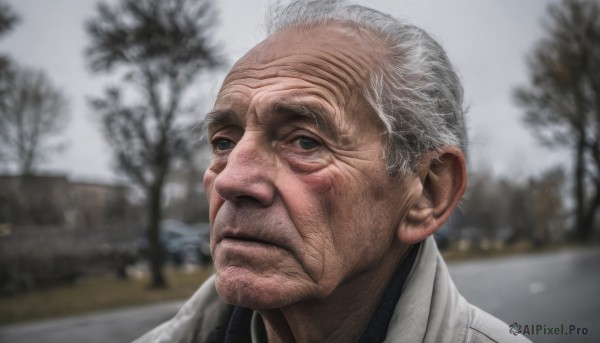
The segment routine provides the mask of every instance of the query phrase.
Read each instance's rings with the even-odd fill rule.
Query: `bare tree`
[[[600,4],[594,0],[564,0],[560,3],[550,5],[548,9],[549,16],[544,23],[546,37],[539,41],[528,61],[529,73],[529,84],[516,89],[515,96],[517,103],[525,109],[524,121],[542,143],[550,147],[566,147],[571,150],[573,158],[573,176],[575,207],[575,225],[579,239],[586,240],[593,231],[596,212],[600,205]]]
[[[107,88],[103,97],[92,100],[92,106],[102,117],[102,127],[105,138],[113,150],[118,169],[145,191],[147,202],[147,219],[152,279],[151,288],[161,288],[167,285],[162,272],[159,226],[162,216],[163,190],[166,178],[176,160],[190,153],[190,137],[186,135],[186,94],[193,86],[199,74],[220,64],[215,46],[210,43],[211,30],[214,25],[215,11],[210,0],[121,0],[115,7],[102,3],[98,6],[96,16],[87,21],[86,28],[91,42],[86,51],[89,65],[94,72],[122,75],[121,86]]]
[[[565,216],[563,196],[562,192],[565,175],[563,169],[559,168],[554,168],[545,171],[543,174],[536,178],[531,177],[528,182],[527,189],[529,200],[530,216],[532,219],[532,230],[534,241],[540,245],[553,240],[558,240],[562,238],[564,225],[566,219]]]
[[[18,67],[12,64],[6,72],[7,78],[2,81],[7,86],[2,95],[2,106],[0,106],[0,159],[4,160],[10,164],[14,164],[22,175],[32,174],[37,166],[55,150],[61,145],[55,139],[57,134],[64,128],[68,118],[67,102],[63,94],[57,89],[43,72],[22,67]]]
[[[11,86],[10,86],[13,79],[12,71],[10,65],[10,59],[4,55],[0,55],[0,111],[5,108],[5,96],[10,90]],[[18,15],[14,12],[10,6],[2,1],[0,1],[0,38],[13,29],[16,24],[18,23],[19,19]]]
[[[12,29],[14,25],[18,23],[19,19],[18,15],[14,12],[10,6],[3,1],[0,1],[0,37]]]

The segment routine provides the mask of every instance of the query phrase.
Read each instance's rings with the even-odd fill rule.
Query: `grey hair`
[[[386,46],[388,51],[387,62],[377,66],[370,74],[363,91],[364,97],[372,107],[385,127],[388,143],[384,154],[389,174],[399,174],[405,176],[414,171],[422,154],[432,151],[436,151],[445,146],[456,146],[466,154],[468,142],[465,120],[465,111],[462,106],[463,98],[463,89],[459,78],[452,66],[443,48],[428,34],[419,28],[372,9],[338,0],[297,0],[285,6],[276,6],[267,19],[269,36],[286,27],[308,28],[335,23],[339,23],[368,30],[380,38]]]

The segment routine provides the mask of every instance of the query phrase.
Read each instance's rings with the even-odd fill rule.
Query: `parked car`
[[[160,223],[160,238],[165,254],[164,258],[165,262],[169,262],[177,266],[188,263],[205,265],[211,263],[210,246],[208,224],[204,225],[191,226],[172,219],[167,219]],[[141,239],[140,249],[143,253],[148,251],[148,241],[146,236]]]

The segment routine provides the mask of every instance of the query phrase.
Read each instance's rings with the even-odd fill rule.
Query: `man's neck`
[[[275,310],[259,311],[263,319],[270,343],[281,342],[347,342],[356,341],[365,329],[376,309],[386,288],[398,267],[404,260],[410,247],[402,245],[391,250],[371,269],[351,277],[340,285],[331,295],[324,299],[301,303]]]

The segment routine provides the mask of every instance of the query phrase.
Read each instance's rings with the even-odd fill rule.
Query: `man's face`
[[[278,308],[308,300],[325,298],[341,285],[351,284],[353,279],[380,266],[396,241],[396,229],[414,198],[413,191],[406,188],[403,181],[389,178],[382,158],[385,145],[384,128],[360,95],[369,70],[383,57],[382,43],[369,34],[340,26],[329,26],[303,30],[287,29],[261,43],[239,61],[225,80],[209,120],[209,137],[213,153],[211,164],[204,177],[205,188],[210,201],[211,247],[215,265],[217,291],[227,302],[257,309]]]

